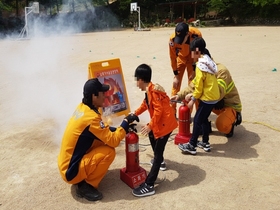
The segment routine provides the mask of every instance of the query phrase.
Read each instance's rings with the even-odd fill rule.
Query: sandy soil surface
[[[280,102],[280,63],[279,59],[280,27],[220,27],[218,28],[201,28],[201,32],[207,42],[207,46],[215,60],[227,66],[230,70],[241,97],[243,105],[243,123],[235,129],[234,137],[228,139],[217,131],[214,124],[215,115],[210,116],[213,132],[210,137],[212,151],[207,153],[199,149],[196,156],[182,154],[173,140],[178,130],[175,130],[166,147],[165,158],[168,170],[159,173],[155,195],[143,198],[134,197],[129,187],[120,180],[120,169],[125,167],[125,148],[122,142],[117,149],[117,156],[99,187],[104,196],[102,201],[92,202],[76,197],[74,187],[61,180],[57,167],[57,159],[61,138],[67,122],[77,104],[81,101],[83,85],[87,78],[87,69],[90,62],[115,58],[120,58],[125,79],[131,110],[137,108],[145,94],[137,89],[133,76],[134,69],[141,63],[151,64],[153,71],[153,82],[161,84],[170,95],[173,76],[168,55],[168,39],[174,28],[153,29],[149,31],[136,31],[132,30],[90,33],[58,37],[38,38],[30,40],[0,40],[0,118],[1,145],[0,154],[0,209],[131,209],[280,209],[280,166],[279,162]],[[149,162],[153,155],[147,138],[140,136],[140,161],[143,168],[150,170]],[[140,126],[148,121],[148,115],[144,114],[140,119]]]

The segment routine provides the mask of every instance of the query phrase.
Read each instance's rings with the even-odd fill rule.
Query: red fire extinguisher
[[[179,131],[177,135],[176,134],[174,143],[177,144],[181,143],[185,143],[189,142],[190,138],[191,138],[190,127],[190,110],[186,104],[186,102],[184,99],[183,101],[179,103],[183,103],[182,104],[179,109]]]
[[[139,138],[137,134],[134,129],[134,128],[129,127],[129,131],[126,136],[125,142],[126,154],[126,168],[127,172],[135,172],[139,170]]]
[[[134,188],[138,186],[144,182],[147,176],[146,170],[139,166],[139,136],[138,138],[136,127],[135,129],[136,124],[130,124],[129,131],[126,136],[125,141],[126,161],[126,167],[121,169],[120,172],[120,177],[122,181],[132,188]]]

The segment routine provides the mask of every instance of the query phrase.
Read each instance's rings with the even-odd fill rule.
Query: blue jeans
[[[195,147],[197,146],[197,143],[201,128],[203,133],[202,140],[204,143],[208,143],[209,141],[209,129],[210,131],[208,117],[210,116],[211,112],[215,105],[216,104],[207,104],[200,100],[198,108],[194,117],[193,125],[193,129],[192,136],[190,140],[190,144]]]

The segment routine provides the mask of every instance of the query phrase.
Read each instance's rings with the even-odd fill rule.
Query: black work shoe
[[[237,112],[236,115],[236,120],[235,124],[236,126],[241,124],[242,122],[242,117],[241,112]]]
[[[86,182],[84,181],[83,181],[79,183],[76,190],[76,195],[79,197],[83,198],[83,197],[90,201],[94,201],[101,200],[103,197],[102,193],[97,190],[97,189]]]
[[[225,134],[227,135],[225,136],[229,138],[233,136],[234,132],[234,127],[235,125],[233,123],[231,130],[228,134]]]

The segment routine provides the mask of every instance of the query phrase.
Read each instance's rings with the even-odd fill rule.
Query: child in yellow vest
[[[186,96],[186,100],[188,101],[188,106],[191,110],[196,100],[200,100],[198,108],[194,117],[193,124],[193,129],[192,136],[189,142],[182,144],[178,144],[179,149],[190,154],[195,155],[197,146],[203,148],[206,152],[210,151],[209,134],[209,123],[208,118],[213,108],[220,98],[220,94],[217,79],[215,74],[217,73],[217,65],[211,58],[208,54],[208,50],[206,48],[206,44],[203,38],[198,37],[193,40],[190,45],[191,53],[192,58],[198,58],[195,71],[196,75],[193,81],[194,86],[194,91]],[[201,130],[201,128],[203,132],[202,141],[197,141]]]

